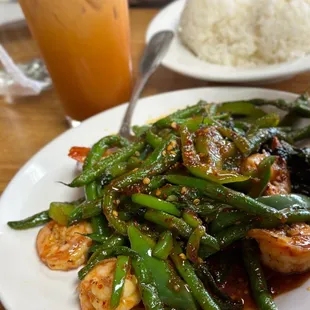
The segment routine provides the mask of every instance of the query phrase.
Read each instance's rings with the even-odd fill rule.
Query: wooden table
[[[60,103],[54,90],[50,90],[37,97],[33,97],[18,99],[15,104],[8,104],[0,97],[0,138],[1,144],[0,167],[0,194],[3,192],[6,186],[21,166],[44,145],[67,129],[67,125],[64,119],[64,115]],[[38,56],[39,53],[35,43],[32,39],[27,27],[19,28],[19,29],[0,31],[0,41],[13,57],[17,61],[26,61]],[[217,85],[214,83],[209,83],[180,75],[161,67],[154,75],[145,90],[144,96],[152,95],[158,93],[179,89],[205,86],[210,85]],[[133,9],[130,11],[131,19],[132,41],[132,50],[134,69],[136,68],[144,46],[144,38],[147,25],[157,12],[157,9]],[[297,76],[290,80],[272,85],[261,85],[263,87],[299,93],[307,89],[310,85],[310,73],[305,73]]]

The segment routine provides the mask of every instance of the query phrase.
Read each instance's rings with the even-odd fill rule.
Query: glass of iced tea
[[[128,0],[19,0],[21,6],[26,17],[30,29],[34,38],[37,42],[53,81],[56,90],[63,104],[68,122],[80,121],[103,110],[129,100],[131,89],[131,64],[129,40]]]

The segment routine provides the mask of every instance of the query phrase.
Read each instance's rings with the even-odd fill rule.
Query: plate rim
[[[222,66],[214,64],[201,60],[192,53],[188,48],[184,46],[184,49],[190,52],[194,58],[200,62],[202,66],[214,66],[218,67],[218,72],[214,73],[215,69],[212,70],[212,74],[208,74],[208,70],[192,70],[190,66],[172,61],[168,58],[169,54],[162,60],[162,65],[173,71],[183,75],[208,81],[223,82],[233,83],[238,82],[243,83],[264,81],[281,80],[288,79],[293,76],[302,73],[310,71],[310,55],[287,62],[261,67],[245,69],[239,68],[244,71],[242,72],[235,71],[230,77],[229,72],[221,73],[221,68],[230,68],[227,66]],[[176,8],[176,13],[180,7],[184,5],[186,0],[176,0],[161,9],[152,19],[147,28],[145,36],[145,42],[149,42],[151,35],[157,32],[152,30],[158,27],[156,27],[163,15],[174,8]],[[173,29],[168,29],[174,31],[176,36],[174,39],[179,41],[176,29],[173,26]]]
[[[56,137],[46,144],[27,160],[15,174],[5,188],[0,198],[0,209],[8,206],[8,200],[11,194],[11,189],[15,186],[15,182],[18,182],[18,179],[21,178],[25,170],[39,157],[50,148],[53,144],[74,132],[76,132],[84,129],[89,123],[93,122],[94,119],[102,117],[107,111],[111,111],[119,109],[124,109],[129,103],[124,103],[120,105],[109,109],[108,109],[97,114],[89,118],[82,122],[80,126],[76,128],[72,128],[65,131]],[[201,91],[216,91],[220,90],[226,92],[233,90],[238,91],[243,91],[252,92],[263,91],[270,94],[274,93],[278,96],[294,97],[298,96],[298,94],[290,92],[259,87],[229,86],[213,86],[211,87],[204,87],[188,88],[161,93],[144,97],[139,100],[140,105],[141,104],[151,98],[160,98],[160,96],[181,94],[183,92],[193,92],[193,93]],[[7,309],[9,309],[9,302],[0,289],[0,300],[3,305]],[[188,106],[196,103],[189,102]]]

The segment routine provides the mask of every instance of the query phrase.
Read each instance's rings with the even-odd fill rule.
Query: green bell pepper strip
[[[47,223],[51,220],[49,216],[49,211],[47,210],[38,213],[25,219],[18,221],[10,221],[6,224],[11,228],[17,230],[22,230],[31,228],[43,225]]]
[[[244,176],[232,171],[224,171],[201,162],[200,158],[195,149],[194,143],[193,136],[186,127],[182,127],[181,132],[180,130],[182,145],[182,151],[183,163],[190,172],[194,175],[201,178],[214,181],[215,182],[223,184],[226,183],[241,182],[246,180],[250,178],[248,176]]]
[[[249,151],[250,147],[250,144],[248,140],[244,137],[239,134],[235,131],[229,128],[222,126],[217,125],[217,129],[224,137],[228,138],[233,141],[235,145],[241,153],[245,154]]]
[[[271,168],[274,163],[277,157],[273,156],[268,156],[262,160],[258,167],[256,176],[254,176],[260,180],[254,184],[251,189],[248,195],[254,198],[259,197],[263,194],[266,189],[271,177],[272,173]]]
[[[189,260],[194,263],[197,263],[198,261],[198,253],[202,237],[206,234],[206,230],[204,226],[201,225],[194,229],[188,240],[187,246],[186,249],[186,255]]]
[[[248,135],[253,133],[259,129],[262,128],[276,127],[278,126],[280,122],[280,118],[278,114],[274,113],[270,113],[260,118],[255,120],[255,122],[249,129],[247,133]]]
[[[139,289],[141,296],[143,304],[146,310],[166,310],[162,302],[159,297],[159,294],[153,279],[151,275],[142,258],[136,258],[132,257],[132,265],[136,276],[138,280]]]
[[[171,136],[168,140],[163,142],[163,144],[159,145],[153,152],[145,161],[141,168],[132,171],[116,179],[111,182],[111,187],[119,189],[123,189],[133,184],[141,181],[145,178],[149,178],[155,176],[164,172],[170,167],[178,161],[180,157],[180,151],[175,139],[175,136]],[[171,149],[168,147],[171,146]]]
[[[50,207],[48,213],[49,213],[49,217],[61,225],[67,225],[68,223],[69,216],[76,207],[75,205],[71,203],[53,202],[51,204],[50,202]]]
[[[248,101],[241,101],[229,102],[225,102],[219,105],[218,104],[217,112],[224,113],[229,113],[233,115],[240,115],[249,116],[257,118],[259,118],[265,115],[266,114],[262,109],[258,108],[250,100]]]
[[[201,220],[197,215],[196,213],[190,210],[185,210],[182,215],[183,219],[189,226],[193,228],[197,228],[198,226],[202,225],[202,221]]]
[[[225,211],[219,213],[216,217],[211,223],[209,227],[210,233],[214,234],[226,228],[235,224],[239,224],[243,222],[245,219],[249,220],[249,216],[248,214],[243,212],[244,211],[233,210],[229,211],[225,210]]]
[[[83,280],[86,275],[98,264],[105,259],[121,255],[132,256],[130,255],[135,255],[136,253],[127,247],[123,246],[117,246],[105,247],[101,246],[92,254],[87,263],[78,273],[78,279]]]
[[[80,187],[90,183],[95,180],[102,175],[107,168],[118,163],[125,161],[136,152],[141,150],[145,144],[143,141],[139,141],[121,149],[112,154],[109,155],[101,159],[94,165],[86,169],[68,185],[71,187]]]
[[[270,293],[269,293],[267,285],[262,268],[260,263],[259,254],[259,250],[255,241],[247,239],[243,241],[243,258],[246,270],[249,278],[251,290],[252,294],[257,305],[260,310],[274,310],[278,309],[274,302]]]
[[[170,183],[175,184],[196,188],[202,191],[209,197],[223,203],[228,204],[237,209],[247,212],[251,214],[264,216],[272,218],[280,219],[284,223],[286,219],[284,215],[280,212],[274,208],[268,206],[252,198],[241,193],[225,187],[223,185],[215,183],[210,181],[198,179],[196,178],[177,175],[167,175],[167,179]]]
[[[197,309],[194,299],[182,280],[178,276],[166,260],[161,260],[151,256],[152,251],[155,245],[154,241],[143,234],[133,225],[128,226],[128,234],[131,246],[131,248],[141,256],[145,265],[152,277],[156,286],[159,296],[162,301],[166,306],[182,310],[192,310]]]
[[[164,260],[166,260],[170,254],[173,247],[173,236],[171,232],[170,231],[166,231],[160,235],[159,239],[152,252],[152,256]]]
[[[183,220],[174,216],[161,211],[149,209],[144,215],[145,219],[172,231],[172,232],[181,236],[185,238],[189,238],[193,231],[193,229]],[[201,239],[202,244],[206,245],[217,250],[219,249],[219,244],[215,238],[205,233]]]
[[[202,309],[207,310],[220,310],[219,306],[218,306],[209,293],[205,288],[203,284],[197,276],[193,267],[188,260],[180,258],[182,251],[180,247],[175,240],[173,250],[170,256],[178,272],[182,277],[188,285],[191,291],[195,298],[198,302]]]
[[[105,237],[109,237],[111,235],[111,231],[109,227],[108,226],[108,222],[105,217],[101,213],[100,215],[92,217],[91,219],[91,223],[93,231],[93,232],[97,234]]]
[[[197,275],[203,283],[206,289],[210,289],[213,293],[213,297],[220,308],[222,310],[242,310],[243,308],[243,302],[240,300],[234,300],[220,289],[219,288],[211,273],[208,269],[207,264],[203,263],[196,265],[195,268]]]
[[[146,132],[146,136],[145,138],[148,144],[150,144],[154,149],[163,143],[163,139],[152,131],[152,128],[151,128]]]
[[[162,211],[179,217],[181,214],[180,210],[172,203],[159,199],[153,196],[148,195],[139,193],[135,194],[134,193],[131,197],[133,202],[134,202],[143,206],[146,207]]]
[[[112,292],[110,301],[110,305],[111,309],[114,309],[118,307],[124,287],[126,276],[128,272],[130,264],[129,263],[129,257],[127,256],[118,256],[117,259],[113,282],[112,287]]]
[[[177,111],[171,114],[166,117],[161,119],[154,123],[154,126],[161,128],[170,127],[173,122],[178,119],[184,119],[198,115],[205,111],[205,108],[206,102],[202,101],[199,101],[196,105],[180,110]]]
[[[69,215],[68,218],[68,224],[69,226],[85,219],[91,218],[94,216],[100,215],[102,213],[101,206],[101,198],[98,199],[90,201],[85,201],[75,208],[73,210]]]

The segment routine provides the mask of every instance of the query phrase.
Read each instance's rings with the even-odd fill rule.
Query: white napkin
[[[50,81],[46,81],[42,82],[31,79],[26,76],[21,69],[20,66],[16,65],[12,59],[0,43],[0,62],[3,66],[4,70],[0,71],[0,95],[5,96],[7,102],[11,103],[14,97],[18,96],[22,96],[37,95],[44,89],[50,85]],[[7,26],[24,20],[24,16],[20,7],[18,3],[0,3],[0,27]]]
[[[28,78],[19,67],[13,61],[1,44],[0,45],[0,61],[4,68],[4,72],[0,73],[0,95],[5,96],[7,102],[12,103],[14,97],[21,96],[25,96],[38,95],[43,90],[50,86],[50,81],[39,81]]]

